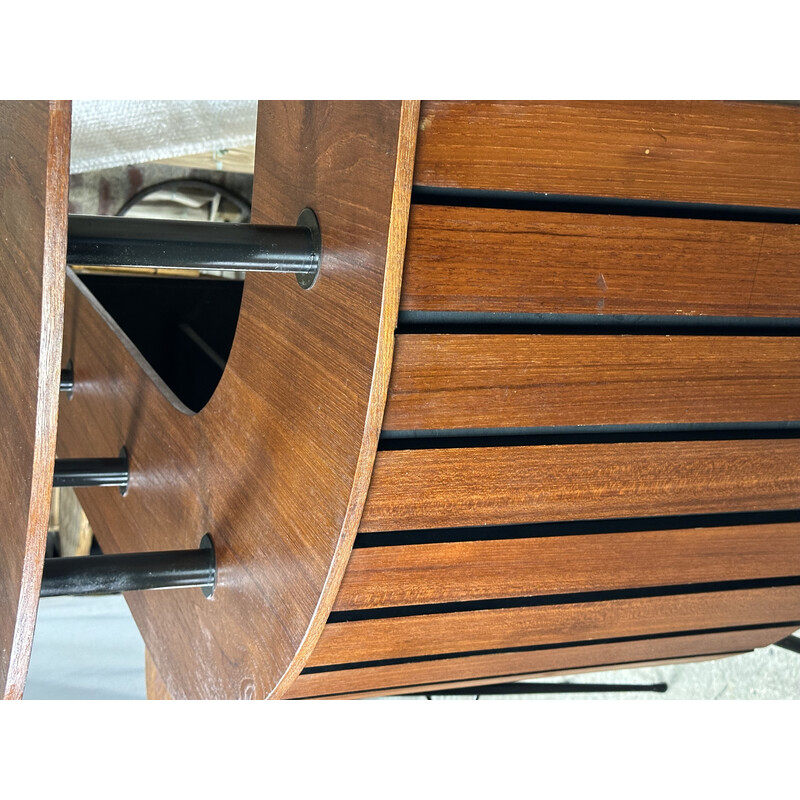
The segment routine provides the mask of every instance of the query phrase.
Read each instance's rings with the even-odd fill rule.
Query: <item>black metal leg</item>
[[[800,653],[800,637],[793,635],[791,635],[775,643],[775,645],[796,653]]]
[[[667,683],[645,684],[587,684],[565,683],[503,683],[469,687],[462,687],[417,693],[426,697],[454,695],[502,695],[525,694],[574,693],[597,692],[631,692],[642,691],[663,693],[667,691],[668,687]]]

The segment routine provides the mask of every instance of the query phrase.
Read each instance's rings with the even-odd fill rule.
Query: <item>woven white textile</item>
[[[235,100],[80,101],[75,100],[72,107],[71,173],[78,173],[224,149],[247,147],[255,142],[257,101]]]

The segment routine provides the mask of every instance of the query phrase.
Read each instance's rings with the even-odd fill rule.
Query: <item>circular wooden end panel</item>
[[[31,651],[46,542],[54,464],[62,336],[69,165],[70,113],[69,102],[0,102],[0,337],[0,515],[3,521],[3,542],[0,551],[0,676],[4,698],[21,698]]]
[[[263,103],[259,112],[252,222],[293,226],[302,208],[311,207],[319,219],[323,245],[320,276],[311,290],[302,289],[293,275],[247,274],[234,344],[220,384],[205,409],[191,416],[167,391],[77,279],[68,283],[65,356],[73,360],[76,382],[73,399],[62,403],[58,456],[100,457],[127,447],[133,472],[125,498],[113,488],[83,491],[79,495],[103,550],[111,552],[196,548],[206,531],[213,537],[219,568],[217,589],[209,600],[197,589],[128,594],[128,600],[154,662],[171,695],[177,698],[257,698],[281,696],[301,669],[323,627],[342,576],[364,504],[380,429],[390,368],[410,196],[418,108],[416,103],[385,102]]]

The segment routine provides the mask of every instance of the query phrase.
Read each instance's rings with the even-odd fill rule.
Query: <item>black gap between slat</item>
[[[691,654],[686,656],[670,656],[632,661],[604,663],[578,667],[557,668],[519,673],[520,672],[452,680],[429,681],[419,684],[411,684],[384,686],[352,691],[348,691],[297,698],[310,700],[336,697],[346,695],[365,695],[388,690],[414,689],[423,686],[433,687],[444,684],[478,681],[491,682],[495,679],[506,678],[512,678],[522,675],[529,676],[521,680],[533,679],[538,675],[545,676],[560,672],[568,674],[573,670],[578,669],[585,671],[615,668],[623,668],[632,664],[645,664],[671,660],[677,661],[692,658]],[[706,659],[720,656],[732,656],[752,652],[751,650],[739,650],[714,653],[702,654]],[[481,695],[482,684],[474,686],[476,695]],[[425,694],[425,690],[418,693]]]
[[[514,210],[670,218],[791,224],[800,224],[800,210],[783,208],[669,201],[644,199],[630,199],[500,190],[443,188],[415,185],[412,190],[411,204]]]
[[[401,310],[398,315],[396,335],[553,335],[720,336],[800,336],[800,318],[780,317],[698,316],[626,314],[605,315],[599,314],[504,312],[439,311]]]
[[[657,426],[630,426],[625,429],[606,432],[602,427],[586,432],[573,429],[568,433],[507,434],[504,429],[485,429],[489,432],[465,436],[437,436],[425,431],[418,431],[406,438],[380,435],[378,451],[437,449],[449,449],[589,444],[610,444],[654,442],[682,442],[787,439],[800,439],[800,428],[795,424],[790,427],[720,427],[715,429],[678,427],[670,426],[669,430],[653,429]]]
[[[561,642],[484,650],[475,650],[413,656],[401,658],[385,659],[308,667],[302,670],[302,674],[313,674],[346,670],[360,669],[379,666],[391,666],[432,661],[450,660],[474,656],[497,655],[583,647],[591,645],[619,644],[647,640],[657,640],[689,636],[699,636],[715,634],[754,631],[785,627],[800,626],[800,621],[791,621],[705,629],[697,629],[667,632],[654,634]]]
[[[359,533],[355,540],[354,549],[377,547],[437,544],[476,541],[483,541],[640,532],[687,529],[794,523],[800,522],[800,509],[777,511],[735,512],[722,513],[594,520],[564,521],[491,526],[477,526],[399,531]]]
[[[642,587],[586,592],[580,592],[522,597],[499,598],[365,609],[331,612],[326,624],[335,624],[359,621],[444,614],[558,605],[570,605],[632,599],[666,597],[670,596],[746,590],[764,588],[774,588],[800,585],[800,576],[783,576],[772,578]]]

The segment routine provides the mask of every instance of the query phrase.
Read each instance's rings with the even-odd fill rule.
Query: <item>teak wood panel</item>
[[[252,220],[256,223],[294,225],[302,208],[313,207],[321,224],[323,248],[320,277],[312,290],[302,290],[293,275],[247,274],[236,334],[224,374],[208,405],[193,416],[173,397],[77,279],[68,286],[64,359],[73,359],[76,384],[72,400],[62,399],[58,446],[60,457],[114,456],[124,443],[131,459],[131,480],[125,498],[112,488],[78,492],[88,518],[105,553],[197,547],[201,536],[209,531],[216,546],[219,585],[210,601],[197,589],[128,594],[127,599],[156,667],[172,695],[179,698],[278,698],[301,669],[329,613],[355,535],[372,468],[390,368],[411,185],[418,105],[400,102],[272,103],[259,106]]]
[[[796,624],[800,616],[800,586],[792,586],[572,603],[406,616],[327,624],[307,667],[394,659],[405,659],[449,653],[461,653],[624,637],[644,637],[673,632],[686,632],[738,626]]]
[[[582,535],[360,548],[353,551],[333,609],[337,611],[540,595],[792,576],[800,576],[800,523]]]
[[[716,660],[742,654],[737,652],[716,655],[696,656],[649,661],[616,663],[612,665],[501,676],[496,678],[484,678],[468,681],[449,681],[426,684],[420,684],[398,688],[348,693],[332,696],[324,696],[316,699],[329,700],[351,700],[392,695],[403,695],[413,693],[428,694],[451,688],[476,687],[475,695],[481,695],[479,688],[484,685],[553,677],[569,676],[613,670],[656,667],[677,664]]]
[[[800,207],[800,108],[777,105],[711,101],[471,102],[429,101],[422,104],[414,182],[421,185],[465,189],[481,189],[773,207]]]
[[[329,695],[317,698],[323,700],[353,700],[392,695],[403,695],[412,693],[427,694],[451,688],[475,687],[475,696],[482,694],[478,689],[483,685],[512,682],[551,677],[562,677],[614,670],[644,668],[717,660],[741,654],[741,651],[719,654],[650,660],[639,662],[625,662],[602,666],[528,673],[462,681],[443,681],[409,686],[341,694],[333,696]]]
[[[485,683],[513,680],[542,673],[615,667],[630,662],[648,662],[665,659],[680,659],[724,653],[745,651],[770,644],[792,633],[793,627],[735,631],[616,643],[587,644],[556,649],[470,656],[315,673],[302,673],[287,694],[287,699],[355,692],[379,691],[389,693],[404,687],[461,681],[478,681]]]
[[[791,317],[800,315],[800,225],[545,212],[480,208],[412,205],[400,310],[537,313],[690,315]]]
[[[63,320],[71,107],[69,102],[0,102],[0,454],[0,516],[2,520],[2,545],[0,549],[0,691],[5,699],[22,697],[32,644],[45,551],[55,451]]]
[[[385,430],[690,423],[714,423],[800,420],[800,337],[544,335],[474,335],[412,334],[398,336],[384,421]]]
[[[360,527],[362,531],[406,530],[449,527],[724,512],[791,509],[800,508],[800,439],[649,442],[379,451]]]

